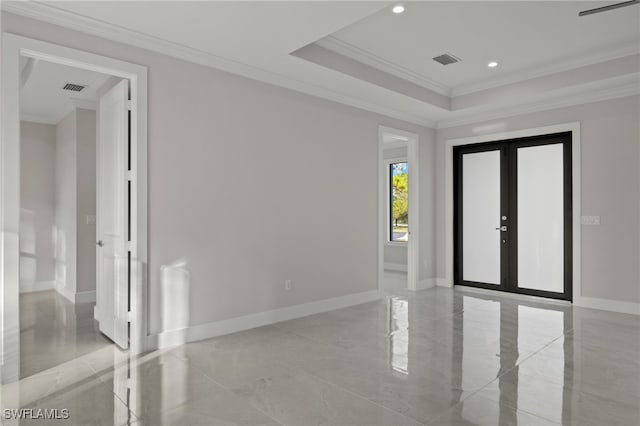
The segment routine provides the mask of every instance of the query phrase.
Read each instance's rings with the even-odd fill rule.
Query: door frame
[[[419,269],[420,265],[419,246],[419,163],[419,138],[417,134],[384,126],[379,126],[378,133],[378,290],[382,290],[384,277],[384,247],[387,236],[387,226],[386,222],[388,215],[388,179],[384,156],[385,140],[385,136],[390,137],[400,142],[406,143],[407,149],[407,159],[409,170],[409,193],[408,197],[409,209],[408,219],[409,223],[409,239],[407,245],[407,289],[415,291],[423,287],[419,284]]]
[[[453,146],[454,218],[454,284],[528,295],[571,301],[573,285],[572,280],[572,199],[563,198],[563,289],[561,293],[517,286],[518,266],[518,214],[517,155],[519,148],[561,145],[563,152],[563,168],[562,185],[565,194],[572,194],[572,179],[571,132],[561,133],[507,140],[486,142],[469,145]],[[500,230],[501,239],[505,239],[500,247],[500,284],[494,284],[464,280],[461,274],[463,257],[462,252],[464,229],[462,224],[464,206],[462,202],[464,187],[461,173],[463,173],[462,159],[465,154],[481,153],[498,152],[500,156],[500,214],[508,216],[506,222],[499,220],[499,225],[509,227],[508,233],[504,236]]]
[[[107,74],[129,80],[131,93],[131,154],[132,170],[128,178],[132,181],[131,202],[131,282],[132,288],[130,300],[130,354],[137,354],[147,350],[147,267],[148,263],[147,206],[147,67],[79,50],[8,33],[2,33],[1,104],[2,131],[0,138],[0,301],[0,382],[4,384],[19,380],[20,339],[19,330],[19,248],[20,202],[20,77],[19,60],[21,55],[46,61]]]
[[[457,146],[491,142],[504,142],[528,137],[567,132],[571,132],[572,163],[572,284],[573,303],[581,298],[581,192],[581,152],[580,121],[514,131],[488,134],[447,140],[445,148],[445,253],[445,281],[444,286],[452,288],[454,283],[454,219],[453,199],[454,195],[453,180],[453,147]]]

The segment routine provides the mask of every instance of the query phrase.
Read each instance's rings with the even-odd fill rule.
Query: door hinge
[[[127,315],[126,316],[127,322],[132,322],[133,318],[133,313],[131,311],[127,311]]]
[[[126,101],[126,106],[128,110],[132,110],[133,108],[133,104],[131,100],[127,100],[129,101]]]
[[[127,241],[127,251],[131,252],[133,248],[133,242],[131,241]]]
[[[134,175],[133,171],[129,170],[127,172],[126,179],[129,181],[133,181],[134,179]]]

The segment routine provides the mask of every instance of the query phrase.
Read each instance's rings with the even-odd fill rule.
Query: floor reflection
[[[93,317],[93,303],[73,304],[53,290],[20,294],[20,377],[24,378],[51,368],[84,355],[101,349],[111,345],[110,341],[99,332],[97,323]]]
[[[2,408],[69,408],[73,416],[69,424],[146,424],[161,425],[232,424],[249,425],[306,424],[393,425],[541,425],[577,424],[590,426],[638,424],[640,417],[640,321],[639,317],[591,310],[524,297],[437,288],[416,292],[399,289],[377,301],[132,357],[112,345],[81,356],[21,380],[12,386],[2,386]],[[56,340],[65,341],[65,334],[58,332]]]

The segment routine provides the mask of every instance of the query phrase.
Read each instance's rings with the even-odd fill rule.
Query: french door
[[[572,196],[571,133],[555,134],[454,147],[454,284],[464,285],[568,300],[572,300]]]

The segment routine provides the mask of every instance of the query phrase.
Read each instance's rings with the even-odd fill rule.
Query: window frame
[[[392,178],[391,165],[398,163],[409,163],[408,157],[394,157],[392,158],[385,158],[383,162],[386,177],[385,192],[385,236],[386,234],[384,245],[388,246],[403,247],[408,247],[408,241],[395,241],[391,240],[391,235],[392,227],[391,229],[392,211],[392,190],[391,186]],[[409,231],[409,239],[411,235]]]

